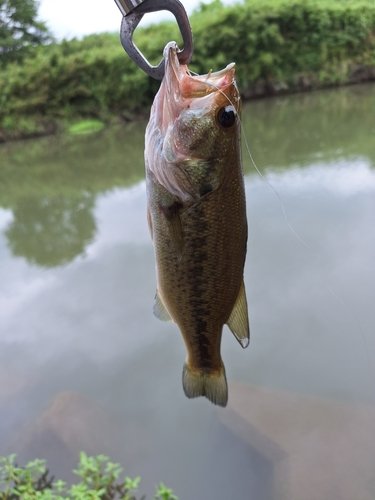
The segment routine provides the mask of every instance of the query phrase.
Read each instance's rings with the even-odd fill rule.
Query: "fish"
[[[247,224],[244,180],[241,157],[240,126],[241,98],[235,80],[235,64],[231,63],[223,70],[202,75],[192,75],[187,66],[179,63],[177,43],[171,42],[164,48],[165,74],[152,106],[145,136],[145,156],[147,203],[147,218],[154,249],[157,287],[153,310],[155,316],[162,321],[173,321],[180,328],[187,352],[182,376],[183,390],[188,398],[204,396],[214,404],[225,407],[228,400],[228,390],[225,369],[221,356],[221,342],[223,326],[227,325],[243,348],[248,347],[250,336],[247,301],[243,275],[247,248]]]

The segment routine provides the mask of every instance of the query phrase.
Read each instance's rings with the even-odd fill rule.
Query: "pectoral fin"
[[[169,322],[167,321],[172,321],[172,319],[163,302],[159,295],[158,291],[156,291],[155,299],[154,300],[153,313],[155,317],[162,321]]]
[[[183,246],[183,232],[180,217],[180,212],[181,206],[178,202],[174,202],[171,206],[167,207],[162,206],[161,208],[164,215],[169,228],[172,241],[178,254],[180,260],[182,256]]]
[[[232,311],[226,324],[227,324],[230,329],[243,348],[246,348],[249,344],[250,333],[249,326],[247,303],[244,282],[242,282],[239,293]]]

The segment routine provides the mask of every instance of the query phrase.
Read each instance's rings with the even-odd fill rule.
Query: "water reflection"
[[[1,170],[0,175],[0,206],[12,209],[13,219],[5,233],[10,248],[14,255],[25,257],[29,263],[45,267],[51,267],[65,264],[73,260],[76,256],[84,254],[86,246],[94,239],[97,230],[93,212],[97,195],[107,191],[115,186],[125,186],[135,183],[143,177],[144,168],[143,161],[144,123],[135,123],[126,128],[116,127],[93,136],[50,138],[4,146],[0,151]]]
[[[5,232],[9,246],[15,256],[24,256],[29,263],[45,267],[52,267],[68,263],[78,255],[83,254],[87,245],[93,238],[96,231],[96,224],[92,213],[95,197],[83,193],[82,198],[78,199],[63,197],[50,198],[44,197],[27,198],[19,202],[13,211],[14,218]]]
[[[272,106],[268,105],[266,100],[253,101],[244,107],[243,124],[255,160],[261,170],[269,168],[290,168],[295,164],[300,168],[316,161],[324,163],[341,158],[360,156],[368,160],[373,169],[375,165],[374,150],[375,133],[374,114],[375,88],[373,84],[349,87],[328,91],[302,94],[276,99]],[[253,168],[245,152],[244,159],[246,171],[252,172]]]
[[[8,145],[0,147],[0,206],[13,210],[14,220],[5,233],[9,241],[9,246],[15,256],[23,256],[32,264],[48,267],[65,264],[84,253],[86,246],[95,238],[96,226],[92,213],[97,195],[115,187],[127,186],[143,178],[144,172],[143,156],[144,132],[144,122],[138,122],[125,127],[116,127],[90,136],[51,138]],[[375,139],[375,128],[372,113],[367,112],[373,105],[375,92],[372,84],[332,91],[304,94],[274,100],[271,107],[265,99],[244,105],[243,121],[244,131],[251,147],[251,151],[259,169],[264,172],[268,168],[291,168],[294,164],[300,168],[318,160],[322,165],[335,159],[360,156],[366,158],[373,169],[375,164],[373,143]],[[254,168],[245,150],[244,155],[244,171],[254,173]]]
[[[323,259],[327,281],[361,321],[363,337],[352,315],[329,293],[317,257],[294,237],[285,223],[278,199],[245,158],[249,243],[245,277],[253,336],[248,351],[242,351],[229,331],[224,331],[222,351],[230,385],[229,408],[220,413],[204,400],[187,400],[181,389],[181,371],[186,352],[175,325],[162,323],[151,316],[155,284],[153,252],[146,221],[146,199],[142,156],[144,123],[112,129],[91,137],[51,138],[0,147],[0,449],[3,453],[18,452],[20,464],[37,456],[48,458],[53,473],[66,478],[76,462],[79,447],[91,453],[106,453],[122,463],[128,476],[140,475],[149,499],[160,478],[184,500],[194,498],[280,500],[280,493],[273,485],[299,484],[296,490],[285,491],[287,500],[316,500],[316,468],[328,456],[323,443],[334,442],[343,457],[351,457],[351,443],[356,443],[356,466],[351,471],[352,485],[361,482],[361,498],[374,498],[375,483],[361,480],[375,458],[372,439],[363,440],[364,419],[372,425],[372,411],[365,410],[375,402],[370,364],[375,367],[374,306],[375,269],[373,265],[375,190],[375,136],[374,85],[248,103],[244,108],[244,123],[254,157],[265,176],[280,193],[292,227]],[[336,439],[345,434],[346,426],[336,426],[336,413],[321,426],[318,411],[309,422],[309,433],[288,442],[278,442],[280,423],[287,421],[290,433],[306,421],[302,409],[312,395],[323,412],[336,406],[347,419],[352,441]],[[327,484],[330,500],[353,500],[340,487],[345,459]],[[310,469],[307,440],[324,429],[325,440],[317,440]],[[244,385],[244,394],[259,394],[259,400],[236,391],[236,380]],[[297,401],[289,415],[285,404],[291,398]],[[367,413],[362,417],[354,409],[359,406]],[[237,422],[250,424],[239,430]],[[305,475],[297,475],[300,463]]]

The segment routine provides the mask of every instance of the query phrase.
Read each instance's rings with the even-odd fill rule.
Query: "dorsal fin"
[[[245,348],[249,345],[250,333],[248,315],[247,303],[244,283],[243,280],[235,303],[231,313],[226,323],[232,332],[243,348]]]

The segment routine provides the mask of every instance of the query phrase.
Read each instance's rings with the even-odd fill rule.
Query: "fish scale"
[[[249,335],[246,297],[243,282],[243,272],[246,253],[247,231],[245,197],[240,146],[240,125],[236,117],[240,110],[238,90],[234,82],[234,68],[232,64],[224,70],[201,77],[190,77],[186,67],[180,66],[176,54],[176,47],[170,44],[165,48],[166,74],[154,103],[146,133],[146,148],[145,152],[148,207],[148,218],[155,251],[157,286],[154,314],[162,320],[172,319],[180,328],[187,350],[187,359],[184,366],[183,383],[185,394],[189,397],[205,396],[214,403],[225,407],[227,400],[227,384],[220,348],[223,326],[226,322],[243,347],[247,346]],[[229,131],[218,123],[217,114],[230,102],[237,103],[227,112],[234,114],[235,120]],[[178,94],[179,84],[186,78],[191,79],[188,86],[192,91],[192,96]],[[196,81],[200,95],[193,94]],[[206,93],[202,92],[202,81],[207,85]],[[174,84],[173,101],[169,91]],[[167,151],[167,156],[163,157],[162,150]],[[185,80],[183,88],[187,88]]]

